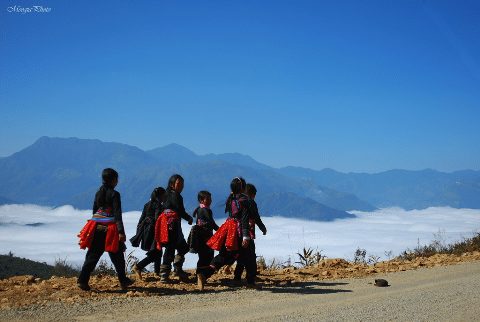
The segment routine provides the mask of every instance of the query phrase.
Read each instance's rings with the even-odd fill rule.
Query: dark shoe
[[[160,282],[165,283],[169,283],[170,281],[170,279],[168,275],[161,274],[160,277]]]
[[[161,265],[160,268],[159,273],[160,277],[160,281],[163,282],[169,282],[169,277],[171,269],[171,266],[169,265]]]
[[[185,261],[185,259],[184,255],[180,255],[178,254],[174,257],[173,266],[176,269],[182,270],[183,265]]]
[[[127,279],[121,282],[120,285],[120,286],[122,290],[126,290],[128,287],[129,286],[133,284],[134,282],[134,281],[128,278]]]
[[[87,284],[89,283],[84,283],[78,282],[77,285],[81,290],[86,291],[90,291],[91,289],[89,285]]]
[[[262,288],[261,286],[256,284],[248,283],[246,286],[246,288],[251,289],[257,290],[261,290]]]
[[[181,281],[188,281],[190,275],[186,272],[182,270],[174,270],[173,275],[174,276],[178,277]]]
[[[132,268],[132,272],[136,275],[139,280],[141,281],[143,280],[142,275],[142,270],[136,265],[135,264]]]
[[[241,287],[242,285],[243,284],[241,279],[237,279],[236,278],[232,279],[229,283],[232,287]]]
[[[197,276],[197,284],[198,290],[203,291],[206,283],[206,279],[204,275],[202,273],[198,273]]]

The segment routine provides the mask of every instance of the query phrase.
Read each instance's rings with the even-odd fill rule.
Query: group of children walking
[[[230,184],[231,192],[225,204],[225,212],[228,216],[227,220],[219,227],[216,223],[211,209],[212,197],[209,191],[200,191],[197,196],[199,205],[193,212],[193,218],[186,212],[181,194],[184,187],[184,179],[178,174],[174,174],[169,179],[167,188],[158,187],[153,190],[149,200],[145,205],[138,223],[136,234],[130,240],[132,246],[139,247],[146,252],[146,257],[133,266],[132,270],[141,281],[142,272],[148,264],[153,263],[155,272],[163,283],[169,281],[173,262],[173,274],[183,281],[188,281],[188,274],[182,269],[186,253],[191,252],[199,254],[196,271],[198,288],[203,291],[207,279],[222,267],[226,265],[230,266],[237,261],[233,282],[241,286],[242,271],[246,270],[247,287],[257,288],[255,282],[257,271],[255,244],[255,226],[258,226],[265,236],[267,230],[260,217],[255,199],[257,190],[253,184],[247,183],[242,177],[235,177]],[[89,279],[102,254],[107,251],[116,270],[121,288],[125,289],[134,282],[126,276],[124,253],[126,237],[123,225],[120,195],[115,189],[118,182],[118,174],[114,169],[108,168],[102,171],[102,184],[95,196],[92,217],[83,228],[78,236],[80,240],[79,244],[82,249],[89,248],[78,279],[78,286],[83,290],[90,290]],[[195,222],[186,241],[181,228],[181,219],[186,220],[191,226],[195,217]],[[215,249],[219,253],[214,256]]]

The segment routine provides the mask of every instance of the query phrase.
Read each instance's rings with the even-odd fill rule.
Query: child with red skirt
[[[241,248],[247,248],[250,242],[249,221],[249,198],[243,193],[245,189],[245,179],[237,177],[232,180],[230,185],[231,189],[231,193],[227,200],[225,209],[228,216],[226,221],[209,240],[206,244],[211,248],[220,252],[213,259],[208,267],[199,268],[197,274],[198,289],[203,290],[207,279],[214,274],[214,272],[223,266],[232,264],[238,259]]]
[[[122,214],[120,194],[114,189],[118,183],[118,173],[113,169],[107,168],[102,171],[102,178],[103,184],[96,193],[93,208],[93,215],[84,227],[78,236],[80,240],[79,244],[82,249],[88,248],[84,263],[77,281],[78,288],[86,291],[90,290],[89,282],[90,276],[103,253],[107,251],[117,273],[121,288],[125,289],[134,282],[127,277],[126,278],[124,252],[126,248],[125,244],[126,238],[122,218]]]
[[[193,218],[185,211],[183,200],[181,193],[184,187],[184,178],[178,174],[175,174],[170,177],[165,194],[165,201],[163,206],[163,210],[156,222],[155,229],[155,238],[157,245],[157,249],[161,249],[165,247],[162,263],[160,266],[160,273],[161,281],[168,282],[173,261],[174,270],[174,274],[183,280],[187,279],[188,275],[183,269],[183,264],[185,260],[184,255],[189,251],[189,247],[184,237],[181,226],[181,219],[185,220],[192,226]],[[175,257],[175,251],[177,251],[177,255]]]

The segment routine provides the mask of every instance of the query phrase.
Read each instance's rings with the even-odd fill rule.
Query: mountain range
[[[279,170],[282,174],[299,179],[312,180],[315,184],[327,186],[332,189],[352,194],[380,208],[397,206],[408,210],[425,208],[437,206],[447,206],[455,208],[465,208],[480,209],[480,171],[466,170],[446,173],[428,169],[420,171],[392,170],[374,174],[356,173],[343,173],[330,169],[324,169],[320,171],[297,167],[286,167]]]
[[[90,139],[42,137],[30,146],[8,157],[0,158],[0,204],[11,203],[29,203],[52,206],[70,204],[81,209],[91,208],[93,196],[101,181],[100,176],[101,170],[106,167],[114,167],[120,174],[120,182],[117,188],[121,193],[123,210],[140,210],[155,186],[164,186],[172,173],[180,173],[185,179],[184,199],[187,210],[193,210],[197,204],[196,195],[199,190],[209,190],[213,197],[214,212],[217,217],[223,217],[223,203],[229,192],[229,181],[236,176],[244,176],[247,181],[255,184],[258,190],[257,201],[262,215],[276,215],[317,220],[330,220],[353,217],[349,210],[371,211],[379,207],[399,206],[408,209],[442,206],[480,208],[480,171],[462,171],[451,173],[444,173],[432,170],[415,171],[395,170],[375,174],[343,173],[328,169],[319,171],[297,167],[275,168],[261,163],[246,155],[235,153],[199,155],[177,143],[146,151],[133,146]]]

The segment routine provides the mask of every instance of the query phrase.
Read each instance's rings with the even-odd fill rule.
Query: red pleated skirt
[[[114,253],[118,252],[119,248],[119,234],[118,229],[116,223],[102,223],[102,225],[108,226],[106,234],[105,247],[105,251]],[[79,237],[79,244],[81,249],[90,248],[93,240],[96,228],[98,223],[93,220],[88,220],[86,224],[77,236]]]
[[[176,212],[169,211],[171,212],[163,212],[158,218],[155,224],[155,231],[154,235],[156,243],[156,248],[159,250],[169,242],[169,236],[168,232],[169,230],[169,226],[173,224],[174,221],[179,220],[179,217]]]
[[[215,250],[219,251],[224,245],[228,251],[235,251],[239,249],[238,245],[239,233],[238,231],[239,225],[238,221],[232,218],[228,218],[226,221],[207,242],[207,246]]]

